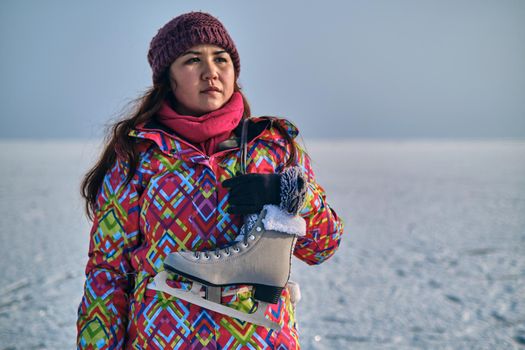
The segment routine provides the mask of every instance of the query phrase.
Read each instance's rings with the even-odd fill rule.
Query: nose
[[[205,64],[203,72],[203,76],[202,74],[204,80],[216,80],[218,77],[218,70],[214,63],[212,62],[207,62],[207,64]]]

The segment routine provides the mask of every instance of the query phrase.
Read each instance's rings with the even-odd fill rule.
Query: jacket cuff
[[[280,208],[286,212],[293,215],[297,215],[303,206],[305,202],[307,188],[306,184],[306,180],[299,166],[295,166],[286,169],[281,173],[280,184]]]

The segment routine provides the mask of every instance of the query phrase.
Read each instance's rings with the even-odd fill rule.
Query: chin
[[[194,109],[188,113],[187,114],[194,116],[201,116],[205,114],[209,113],[221,107],[216,108],[214,107],[205,108],[203,107],[201,108]]]
[[[211,103],[204,106],[203,106],[202,110],[205,111],[203,114],[211,112],[221,108],[225,103]]]

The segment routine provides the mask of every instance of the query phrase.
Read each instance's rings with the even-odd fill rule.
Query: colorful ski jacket
[[[97,196],[97,202],[90,240],[84,292],[78,311],[76,349],[299,349],[294,308],[287,287],[283,290],[278,304],[274,304],[266,311],[266,316],[282,325],[282,330],[276,331],[228,317],[205,309],[151,288],[155,275],[163,269],[163,260],[169,253],[180,250],[208,250],[227,245],[238,237],[242,221],[240,216],[228,213],[228,191],[221,186],[222,181],[234,176],[239,169],[240,151],[238,147],[207,156],[195,147],[175,135],[153,119],[148,123],[138,126],[128,134],[135,139],[140,160],[131,182],[125,184],[126,176],[130,170],[127,163],[117,159],[111,169],[107,172]],[[309,157],[295,141],[299,151],[296,165],[301,167],[308,180],[306,202],[299,213],[307,223],[307,234],[298,238],[294,251],[294,256],[308,264],[320,264],[334,254],[339,245],[344,223],[327,203],[324,190],[315,180]],[[274,117],[254,117],[250,119],[251,134],[248,139],[247,173],[281,173],[292,148],[274,125],[279,122],[294,139],[298,134],[297,128],[287,120]],[[222,303],[236,309],[247,311],[256,306],[251,289],[246,286],[229,286],[223,288]],[[191,285],[190,280],[174,275],[168,283],[171,287],[188,289]]]

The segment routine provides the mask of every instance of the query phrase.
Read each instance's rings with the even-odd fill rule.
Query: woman
[[[219,349],[262,348],[299,349],[294,311],[289,288],[283,290],[276,305],[272,303],[265,316],[283,327],[277,331],[211,311],[152,288],[155,276],[164,270],[163,263],[168,254],[179,251],[204,251],[226,246],[239,239],[244,215],[258,212],[266,205],[276,205],[288,214],[302,218],[306,224],[305,235],[297,238],[292,254],[309,264],[319,264],[333,255],[339,245],[344,223],[327,204],[323,188],[316,183],[309,158],[295,140],[298,130],[290,121],[274,117],[251,117],[249,105],[237,84],[240,71],[240,59],[233,41],[221,23],[210,14],[191,12],[174,18],[159,30],[151,42],[148,57],[153,73],[153,86],[137,103],[136,109],[130,117],[115,124],[99,161],[84,178],[82,189],[88,215],[93,221],[91,232],[84,293],[78,312],[78,349]],[[233,285],[222,288],[222,304],[235,309],[248,310],[255,306],[251,286]],[[248,125],[246,174],[239,173],[240,159],[239,137],[244,119]],[[191,282],[174,274],[168,284],[174,288],[187,288]]]

